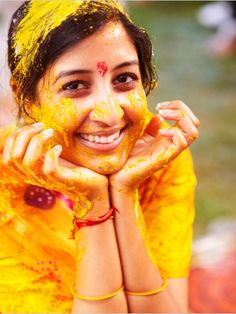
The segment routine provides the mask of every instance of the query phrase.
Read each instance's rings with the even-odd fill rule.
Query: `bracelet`
[[[74,291],[75,285],[75,283],[74,282],[71,286],[71,291],[73,296],[80,299],[85,300],[92,301],[96,301],[108,299],[113,297],[119,293],[120,292],[124,290],[124,285],[120,286],[122,287],[120,288],[114,292],[110,294],[102,296],[97,297],[83,296],[79,294]]]
[[[83,220],[78,219],[76,216],[74,216],[73,221],[73,227],[71,231],[71,238],[74,239],[75,239],[75,233],[82,227],[88,227],[96,225],[101,223],[104,222],[110,218],[114,218],[114,214],[113,216],[114,211],[120,212],[115,207],[111,207],[108,211],[108,212],[101,216],[89,219]]]
[[[150,291],[146,292],[136,292],[126,291],[125,289],[125,293],[128,295],[139,296],[147,296],[156,294],[162,292],[167,286],[167,279],[165,278],[161,278],[163,279],[163,283],[162,283],[161,287],[155,290]]]

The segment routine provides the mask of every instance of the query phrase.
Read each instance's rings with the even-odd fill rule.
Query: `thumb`
[[[157,114],[158,115],[153,116],[153,117],[150,121],[145,130],[145,132],[154,137],[158,135],[159,134],[158,132],[161,127],[161,125],[164,120],[161,116]]]

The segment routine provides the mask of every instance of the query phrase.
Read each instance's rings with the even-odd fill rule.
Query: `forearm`
[[[107,219],[109,220],[91,227],[82,227],[76,241],[77,251],[77,257],[76,266],[77,272],[75,290],[77,293],[83,296],[90,296],[95,297],[108,295],[118,290],[123,285],[123,281],[120,261],[115,232],[113,219]],[[127,307],[126,298],[124,292],[122,291],[115,296],[104,300],[94,301],[89,301],[78,298],[74,298],[72,313],[84,313],[85,311],[90,313],[121,312],[127,312]],[[104,210],[100,207],[100,212],[106,213],[110,205],[108,200],[106,204],[100,204],[104,206]],[[99,202],[95,205],[99,207]],[[95,212],[97,211],[95,207]]]
[[[124,277],[125,287],[126,291],[141,292],[154,290],[161,286],[163,282],[159,271],[151,259],[141,231],[137,223],[137,219],[134,208],[135,208],[135,194],[133,193],[124,194],[120,192],[115,191],[111,192],[113,205],[119,209],[120,213],[116,214],[115,221],[115,226],[117,238],[122,264],[122,268]],[[162,292],[148,296],[133,296],[127,295],[128,304],[130,312],[183,312],[183,309],[175,302],[170,293],[169,289],[166,289]]]

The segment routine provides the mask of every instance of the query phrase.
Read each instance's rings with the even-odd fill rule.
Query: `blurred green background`
[[[158,87],[153,94],[148,97],[151,110],[155,111],[155,104],[161,101],[168,100],[180,99],[190,106],[201,122],[200,137],[192,146],[191,150],[193,155],[198,182],[196,197],[196,208],[195,237],[199,236],[205,232],[209,223],[216,219],[223,218],[236,219],[236,112],[236,56],[224,58],[215,58],[206,53],[206,43],[214,30],[205,28],[198,23],[196,16],[197,10],[207,2],[193,1],[149,1],[128,1],[129,12],[133,20],[139,25],[144,27],[150,34],[154,45],[155,59],[159,81]]]

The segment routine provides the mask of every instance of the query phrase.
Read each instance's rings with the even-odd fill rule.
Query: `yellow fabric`
[[[192,232],[192,226],[194,218],[194,193],[196,185],[196,178],[194,172],[192,160],[189,150],[185,150],[173,161],[169,165],[168,167],[156,173],[150,178],[143,182],[139,189],[140,197],[140,202],[142,209],[151,247],[152,253],[163,276],[169,278],[178,278],[188,276],[191,254]]]
[[[70,287],[75,277],[75,248],[73,240],[69,239],[72,217],[72,213],[61,200],[57,200],[55,206],[49,210],[42,210],[26,205],[23,198],[25,190],[27,186],[22,179],[0,163],[0,312],[7,312],[70,313],[73,297],[70,291]],[[142,208],[144,221],[152,252],[163,276],[170,278],[183,277],[188,275],[191,252],[192,224],[194,217],[194,191],[196,183],[190,152],[186,150],[166,167],[141,184],[139,191],[140,203]],[[0,132],[0,153],[6,137],[11,132],[12,128],[8,128]]]

